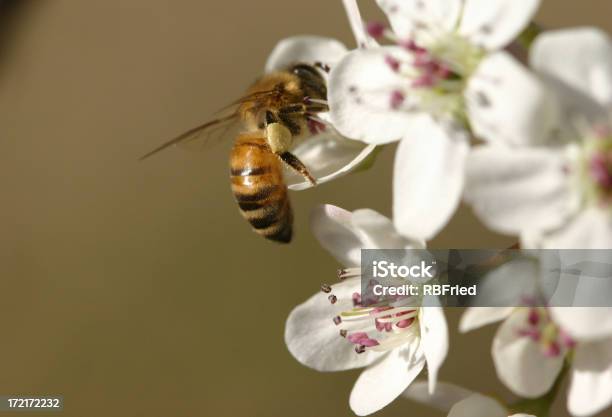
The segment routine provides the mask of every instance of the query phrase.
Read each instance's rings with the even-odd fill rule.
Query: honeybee
[[[324,125],[316,115],[328,110],[326,83],[321,71],[330,71],[326,65],[319,63],[314,64],[296,63],[283,70],[264,75],[250,87],[242,98],[233,103],[234,110],[230,115],[210,121],[194,128],[165,143],[142,157],[141,160],[173,145],[195,140],[210,129],[225,123],[239,121],[245,130],[237,135],[229,157],[231,187],[243,217],[249,222],[255,232],[267,239],[281,243],[289,243],[292,238],[293,215],[283,174],[284,164],[315,185],[315,180],[306,167],[290,150],[295,141],[324,129]]]

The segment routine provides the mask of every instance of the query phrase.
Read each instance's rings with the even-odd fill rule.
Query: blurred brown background
[[[159,143],[209,117],[217,109],[238,96],[260,71],[270,50],[284,36],[313,33],[339,38],[352,47],[352,39],[339,1],[226,0],[221,2],[189,0],[22,1],[15,1],[1,19],[0,38],[0,329],[0,394],[59,394],[65,396],[65,416],[350,416],[348,396],[357,372],[320,374],[300,366],[288,353],[283,342],[284,321],[290,310],[335,277],[336,262],[319,248],[307,229],[308,211],[318,203],[334,203],[348,209],[371,207],[389,215],[392,149],[387,149],[372,170],[293,196],[297,219],[295,243],[285,248],[266,242],[252,233],[239,215],[230,192],[226,164],[230,140],[202,155],[172,149],[140,164],[136,158]],[[452,351],[440,377],[488,392],[505,392],[496,380],[489,355],[491,328],[469,337],[452,335]],[[604,0],[547,0],[538,20],[546,26],[597,24],[610,29],[611,3]],[[514,242],[485,232],[465,210],[432,245],[436,247],[504,247]],[[420,416],[441,415],[400,399],[382,412],[380,416]],[[363,1],[366,11],[378,16],[373,5]],[[455,329],[459,311],[452,311],[451,326]]]

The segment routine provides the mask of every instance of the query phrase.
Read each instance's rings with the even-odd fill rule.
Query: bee
[[[267,239],[281,243],[289,243],[292,238],[293,215],[283,174],[283,166],[288,167],[314,185],[316,181],[307,168],[291,151],[292,146],[297,140],[325,129],[325,123],[316,115],[328,110],[326,81],[322,73],[330,70],[325,64],[317,63],[313,64],[295,63],[282,70],[261,76],[247,91],[244,96],[230,105],[235,109],[230,115],[213,120],[198,126],[165,143],[142,157],[141,160],[173,145],[195,140],[210,130],[226,123],[241,122],[243,130],[235,139],[229,158],[231,186],[235,199],[244,218],[248,221],[255,232]]]

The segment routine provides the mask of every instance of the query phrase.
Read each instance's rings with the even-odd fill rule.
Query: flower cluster
[[[343,264],[337,284],[329,285],[290,312],[284,336],[290,352],[302,364],[324,372],[365,367],[350,395],[350,406],[358,416],[378,411],[400,396],[430,404],[454,416],[526,416],[545,411],[533,405],[555,393],[564,374],[571,376],[566,407],[573,416],[594,415],[612,404],[612,309],[543,307],[469,308],[463,317],[459,330],[467,331],[502,320],[491,351],[499,378],[515,394],[525,399],[512,406],[436,379],[448,352],[448,331],[443,309],[432,301],[421,307],[412,307],[399,299],[367,303],[361,297],[360,249],[420,248],[444,229],[461,202],[467,203],[482,222],[494,231],[517,236],[522,249],[611,249],[612,241],[612,40],[602,31],[589,27],[550,31],[541,30],[532,21],[540,5],[540,0],[376,0],[389,22],[363,22],[356,0],[343,1],[358,46],[352,51],[333,39],[301,36],[282,40],[269,59],[267,70],[272,71],[293,62],[317,62],[327,80],[329,112],[316,116],[324,132],[298,145],[295,152],[322,184],[348,173],[370,162],[378,147],[398,141],[394,164],[392,221],[372,210],[347,211],[327,204],[314,210],[311,227],[317,240]],[[525,277],[539,281],[538,269],[517,261],[495,271],[496,277]],[[311,185],[297,180],[290,187],[299,190]],[[416,379],[426,367],[427,382]]]

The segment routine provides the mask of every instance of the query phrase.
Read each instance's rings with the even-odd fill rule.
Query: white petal
[[[550,234],[544,238],[541,247],[555,249],[605,249],[612,248],[612,217],[608,211],[596,208],[591,208],[580,213],[565,226],[558,231]]]
[[[355,231],[351,221],[352,213],[341,208],[331,205],[321,205],[312,210],[310,222],[312,232],[322,246],[336,258],[343,265],[349,267],[356,267],[360,265],[360,253],[362,246],[362,241]]]
[[[271,72],[285,69],[288,66],[295,63],[305,63],[312,64],[319,62],[329,65],[331,67],[337,63],[347,51],[346,47],[340,42],[334,39],[316,36],[296,36],[281,40],[275,47],[269,57],[265,67],[265,72]]]
[[[430,395],[427,381],[414,381],[402,395],[409,399],[432,407],[444,412],[448,412],[455,404],[473,394],[473,392],[467,389],[450,383],[438,382],[435,393]]]
[[[425,362],[421,353],[409,345],[390,351],[388,355],[363,371],[357,380],[350,396],[350,407],[356,414],[361,416],[368,415],[380,410],[389,404],[401,394],[423,369]]]
[[[507,411],[498,402],[491,398],[480,394],[473,394],[473,395],[461,401],[453,407],[447,417],[507,417]]]
[[[454,30],[461,12],[462,2],[459,0],[429,0],[425,1],[413,0],[376,0],[379,6],[387,16],[394,32],[401,39],[407,39],[416,38],[421,41],[420,37],[424,40],[431,40],[431,36],[425,38],[424,36],[419,36],[421,31],[450,33]],[[427,29],[419,29],[424,26]]]
[[[609,36],[600,29],[588,27],[545,32],[538,37],[532,46],[530,59],[533,67],[539,72],[563,82],[574,89],[606,106],[612,105],[612,44]]]
[[[465,93],[470,121],[474,133],[483,140],[511,145],[538,144],[548,140],[559,119],[559,107],[554,98],[541,82],[507,52],[498,52],[484,59],[470,79]]]
[[[612,337],[612,307],[551,307],[550,309],[553,320],[557,323],[568,333],[574,338],[581,341],[593,341],[602,339]],[[610,292],[607,290],[605,296],[609,298]]]
[[[469,149],[468,139],[462,131],[452,130],[436,123],[429,117],[423,117],[415,121],[398,147],[395,159],[393,187],[393,211],[396,228],[404,235],[428,240],[437,234],[446,224],[454,213],[459,203],[463,189],[465,160]]]
[[[467,332],[481,327],[490,324],[506,319],[512,313],[513,309],[512,307],[470,307],[465,311],[460,320],[459,329],[462,332]]]
[[[425,307],[420,310],[420,315],[419,319],[421,334],[421,345],[427,362],[429,393],[432,394],[435,392],[438,372],[443,363],[446,358],[448,351],[448,328],[443,309],[439,307]]]
[[[472,306],[514,307],[522,305],[524,301],[525,297],[534,297],[539,295],[541,285],[539,264],[536,260],[529,257],[518,256],[506,262],[485,274],[478,284],[478,292],[472,301]]]
[[[331,134],[321,134],[305,140],[291,151],[305,164],[309,171],[316,179],[318,185],[331,181],[349,173],[367,159],[377,146],[373,145],[365,145],[359,142],[350,140]],[[314,186],[291,170],[286,175],[286,181],[291,190],[304,190]]]
[[[410,240],[400,235],[396,230],[391,220],[377,212],[370,209],[361,209],[354,212],[352,218],[352,223],[355,231],[360,237],[363,244],[363,248],[382,249],[424,248],[424,243]]]
[[[333,294],[337,296],[337,302],[333,305],[329,302],[327,294],[321,292],[316,294],[293,310],[288,317],[285,330],[285,341],[291,354],[301,363],[311,368],[321,371],[334,371],[350,369],[366,366],[372,363],[384,354],[368,351],[358,355],[354,349],[355,345],[339,335],[339,327],[333,323],[333,318],[341,312],[353,308],[352,301],[352,293],[361,291],[361,284],[359,278],[353,278],[333,286]]]
[[[496,370],[499,378],[511,391],[520,396],[530,398],[535,398],[547,393],[552,386],[563,365],[563,355],[556,358],[548,358],[542,352],[540,346],[529,338],[519,335],[519,330],[527,325],[527,319],[528,309],[520,309],[514,313],[500,326],[494,339],[492,350]]]
[[[386,55],[392,55],[400,59],[408,59],[409,54],[400,47],[383,47],[364,50],[355,50],[346,55],[332,70],[330,74],[328,93],[328,99],[330,107],[330,118],[332,123],[341,134],[349,138],[372,144],[382,144],[397,140],[404,136],[405,132],[413,117],[410,113],[400,109],[396,110],[392,108],[391,103],[392,92],[398,90],[402,91],[409,85],[409,81],[392,70],[385,61]]]
[[[460,24],[459,33],[465,36],[472,42],[489,50],[494,50],[503,48],[512,42],[527,26],[531,22],[539,7],[541,0],[466,0],[462,18]]]
[[[560,251],[563,267],[561,278],[561,282],[565,284],[566,293],[564,299],[557,300],[557,306],[579,306],[566,308],[560,307],[551,307],[553,317],[570,335],[579,340],[595,340],[612,337],[612,307],[605,307],[610,305],[610,295],[612,295],[612,265],[610,261],[610,254],[608,250],[594,250],[582,251]]]
[[[573,363],[571,384],[569,388],[568,401],[568,409],[572,415],[581,417],[594,415],[612,405],[612,338],[598,343],[580,344],[576,349]]]
[[[541,148],[522,148],[510,149],[497,145],[487,145],[473,150],[467,159],[465,201],[470,204],[478,217],[489,227],[501,233],[514,234],[527,230],[541,230],[556,227],[570,217],[576,209],[578,202],[573,196],[571,184],[564,171],[566,160],[563,152]]]

